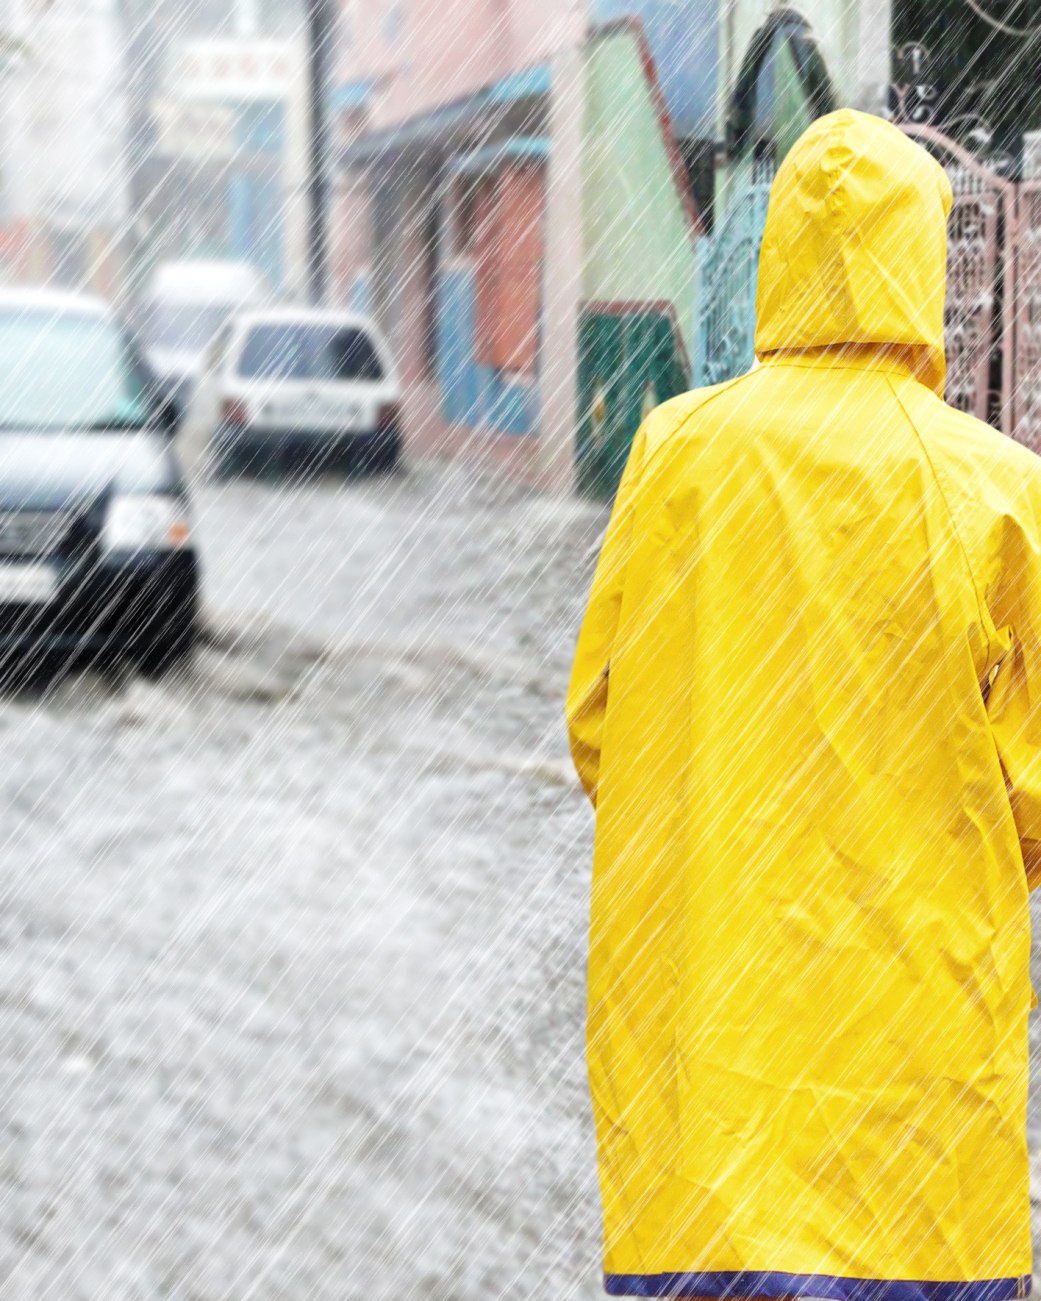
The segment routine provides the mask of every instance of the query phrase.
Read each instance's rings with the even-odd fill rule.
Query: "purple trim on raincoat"
[[[744,1270],[738,1271],[682,1272],[654,1274],[605,1274],[605,1290],[609,1295],[655,1297],[708,1296],[722,1298],[801,1296],[827,1299],[831,1301],[1011,1301],[1031,1295],[1031,1276],[957,1282],[874,1279],[767,1271]]]

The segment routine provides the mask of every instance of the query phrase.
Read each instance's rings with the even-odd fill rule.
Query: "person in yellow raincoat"
[[[587,1047],[603,1206],[606,1292],[640,1296],[811,1296],[846,1301],[991,1301],[1028,1295],[1032,1265],[1027,1139],[1030,890],[1041,882],[1041,458],[944,402],[945,227],[953,196],[943,168],[892,124],[845,109],[814,122],[781,165],[773,186],[759,264],[755,367],[734,381],[680,395],[650,412],[637,432],[604,542],[576,652],[567,705],[573,760],[597,812],[590,929]]]

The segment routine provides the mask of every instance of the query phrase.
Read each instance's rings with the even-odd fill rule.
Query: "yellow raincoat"
[[[805,1295],[847,1301],[989,1301],[1028,1295],[1032,1262],[1027,1150],[1029,889],[1041,882],[1041,458],[942,402],[945,226],[953,195],[942,167],[890,123],[846,109],[818,120],[795,146],[776,176],[760,258],[756,349],[761,365],[730,383],[685,394],[653,410],[638,431],[606,535],[576,653],[567,709],[574,760],[597,813],[589,965],[588,1054],[604,1212],[606,1290],[613,1295]]]

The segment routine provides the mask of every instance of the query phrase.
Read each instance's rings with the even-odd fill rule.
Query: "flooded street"
[[[209,603],[222,625],[187,677],[107,683],[88,673],[5,699],[0,716],[7,756],[3,780],[6,898],[0,921],[0,1069],[8,1156],[0,1175],[0,1271],[8,1297],[470,1297],[599,1295],[599,1213],[583,1063],[584,959],[591,819],[568,769],[559,705],[588,570],[574,565],[598,539],[603,511],[574,503],[555,504],[453,469],[422,469],[410,478],[290,486],[279,492],[248,482],[212,490],[199,501]]]

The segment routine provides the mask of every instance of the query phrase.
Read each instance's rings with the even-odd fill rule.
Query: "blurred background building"
[[[149,234],[149,260],[194,257],[223,258],[248,261],[260,268],[276,292],[300,291],[302,280],[302,201],[307,130],[303,48],[298,33],[287,36],[210,36],[181,41],[172,50],[150,109],[156,137],[150,155],[151,182],[142,218]]]
[[[127,107],[120,23],[116,0],[9,0],[3,20],[13,45],[0,78],[0,114],[3,124],[0,206],[3,224],[0,263],[5,278],[50,279],[62,285],[86,283],[111,294],[118,284],[121,235],[129,210],[124,158]]]
[[[301,30],[303,6],[300,0],[206,0],[187,5],[180,0],[122,0],[125,38],[134,75],[130,85],[135,143],[127,152],[136,217],[130,240],[135,282],[140,283],[158,261],[171,258],[216,257],[250,261],[263,270],[276,293],[300,290],[303,170],[306,153],[305,68]]]
[[[291,0],[195,0],[7,0],[0,22],[9,44],[0,48],[0,272],[6,278],[83,285],[116,297],[160,258],[175,256],[240,257],[260,265],[276,289],[299,289],[301,274],[301,200],[307,135],[300,7]]]
[[[513,437],[533,434],[539,419],[539,344],[544,305],[543,272],[548,240],[560,240],[577,258],[580,240],[578,221],[548,222],[548,192],[555,164],[566,156],[576,165],[579,122],[551,149],[554,61],[559,73],[582,38],[585,18],[580,5],[526,1],[474,4],[469,0],[397,2],[380,5],[342,4],[339,19],[339,73],[332,101],[337,127],[333,262],[335,292],[343,299],[375,313],[395,343],[412,397],[410,422],[428,445],[444,446],[467,434],[495,449],[498,435]],[[526,458],[532,446],[500,442],[497,450]]]
[[[1039,172],[1041,112],[1033,84],[1041,43],[1027,0],[804,0],[103,0],[3,0],[0,20],[0,277],[87,285],[130,302],[159,261],[195,257],[247,260],[262,271],[274,295],[297,300],[309,292],[309,192],[322,194],[328,299],[373,314],[393,344],[404,374],[409,445],[495,461],[538,484],[610,494],[642,411],[681,388],[737,374],[750,363],[758,248],[772,173],[795,137],[817,116],[843,104],[887,114],[921,135],[956,172],[969,156],[997,217],[977,229],[966,214],[953,229],[959,256],[982,258],[997,317],[960,296],[959,335],[951,341],[958,401],[1012,429],[1011,388],[1030,384],[1013,362],[1033,346],[1014,294],[1020,245],[1032,229],[1024,186]],[[328,18],[330,76],[323,100],[329,142],[318,187],[311,172],[309,90],[315,63],[308,22],[319,8]]]
[[[420,444],[504,460],[538,482],[572,476],[591,491],[611,491],[642,410],[694,381],[700,370],[706,300],[698,264],[734,258],[724,241],[710,239],[719,211],[740,227],[737,248],[755,245],[756,206],[745,216],[763,150],[781,151],[813,117],[833,104],[883,105],[889,65],[890,0],[817,0],[812,15],[756,0],[597,0],[566,6],[530,2],[434,5],[418,0],[364,6],[343,0],[339,24],[340,74],[332,100],[338,139],[333,266],[336,295],[375,313],[399,349],[412,397],[409,422]]]

